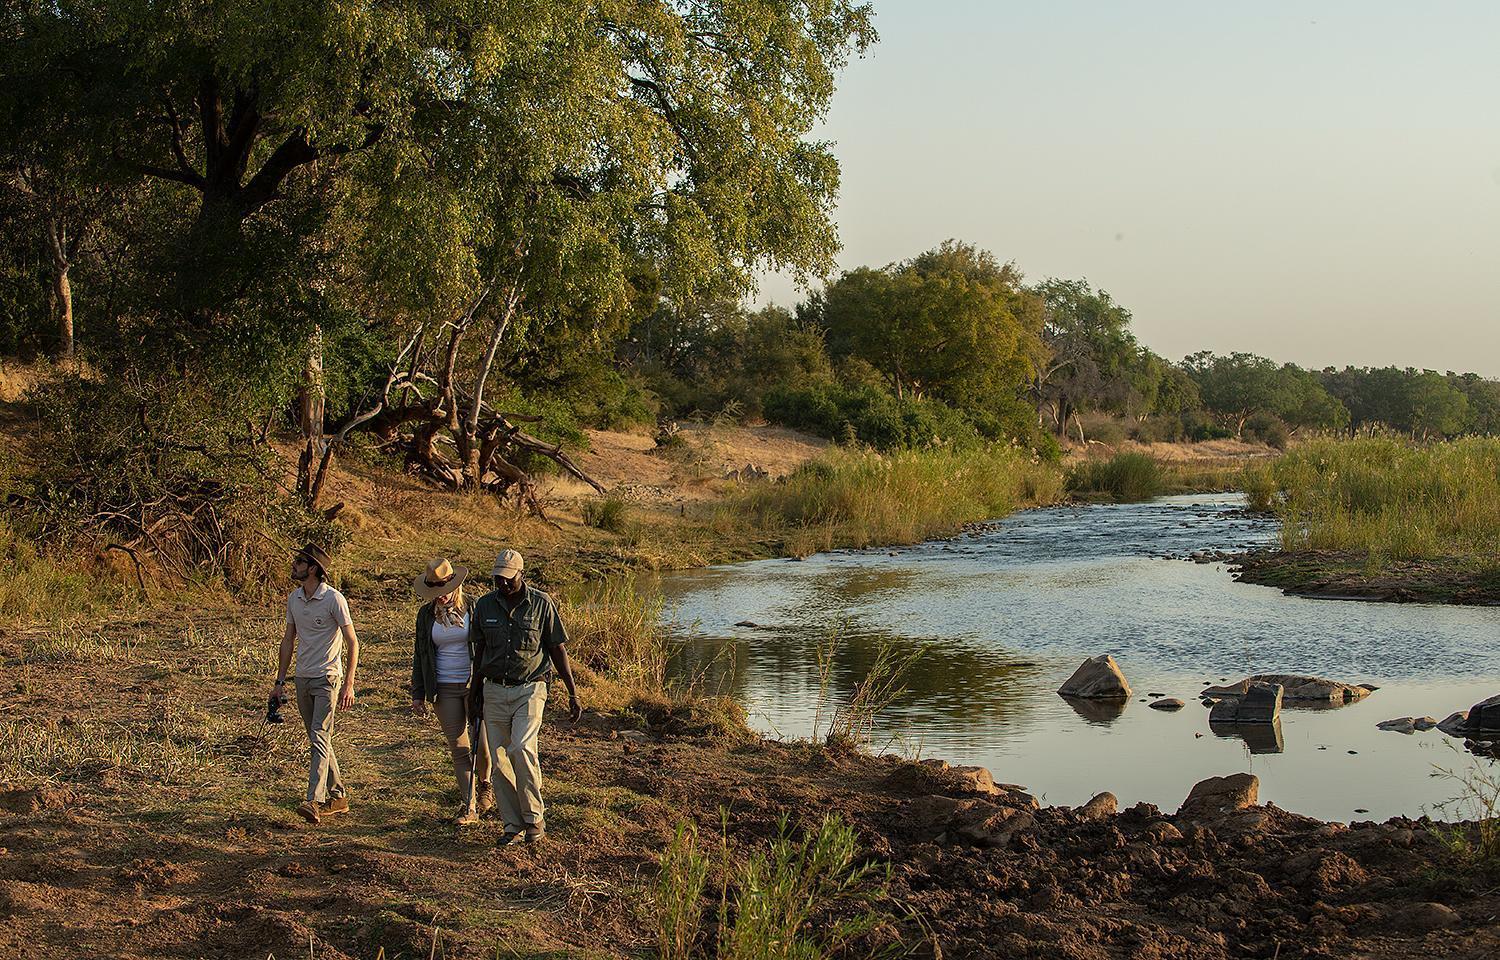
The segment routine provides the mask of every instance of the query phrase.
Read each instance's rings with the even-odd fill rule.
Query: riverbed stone
[[[1101,820],[1115,815],[1118,808],[1118,802],[1115,795],[1106,791],[1098,794],[1078,809],[1079,816],[1085,820]]]
[[[1466,736],[1468,720],[1468,711],[1456,711],[1437,724],[1438,729],[1449,736],[1460,737]]]
[[[1439,724],[1435,718],[1428,716],[1418,718],[1414,718],[1413,723],[1414,729],[1418,731],[1427,731],[1433,729]]]
[[[1250,685],[1257,682],[1278,685],[1283,687],[1283,701],[1315,704],[1336,705],[1357,701],[1369,695],[1372,689],[1366,685],[1353,685],[1323,678],[1301,675],[1275,674],[1257,674],[1236,683],[1223,686],[1210,686],[1202,691],[1203,695],[1217,699],[1244,696]]]
[[[1193,817],[1213,816],[1247,808],[1257,804],[1259,780],[1254,774],[1238,773],[1233,775],[1205,779],[1194,786],[1178,812],[1178,816]]]
[[[1171,711],[1182,709],[1185,705],[1183,700],[1175,698],[1164,698],[1148,704],[1153,709]]]
[[[1377,728],[1382,730],[1407,734],[1413,734],[1416,730],[1414,717],[1403,717],[1382,721],[1376,724]]]
[[[1274,723],[1279,717],[1283,696],[1283,688],[1277,684],[1256,681],[1247,683],[1245,689],[1240,695],[1219,700],[1213,707],[1210,714],[1210,723]]]
[[[1104,654],[1087,659],[1057,691],[1061,696],[1091,699],[1125,699],[1131,696],[1131,688],[1112,655]]]

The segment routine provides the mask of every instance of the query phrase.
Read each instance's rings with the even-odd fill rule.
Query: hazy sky
[[[844,246],[839,266],[880,265],[910,257],[952,236],[1017,262],[1029,279],[1085,277],[1131,310],[1140,340],[1173,361],[1197,349],[1250,351],[1303,364],[1410,365],[1500,375],[1500,3],[1353,0],[1256,3],[1052,0],[1046,3],[874,0],[881,42],[846,71],[822,136],[835,141],[844,176],[837,218]],[[800,296],[788,279],[767,277],[758,301],[789,304]]]

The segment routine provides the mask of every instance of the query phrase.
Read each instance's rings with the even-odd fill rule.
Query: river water
[[[1500,609],[1313,600],[1234,581],[1223,565],[1174,559],[1196,551],[1241,550],[1273,541],[1275,522],[1244,512],[1242,497],[1227,494],[1169,497],[1142,504],[1071,506],[1025,511],[957,539],[891,550],[837,551],[806,558],[734,564],[668,575],[661,580],[668,624],[686,642],[674,669],[740,698],[756,728],[775,736],[804,738],[859,681],[884,643],[928,647],[906,680],[907,692],[877,718],[872,747],[987,766],[1000,781],[1024,785],[1044,803],[1077,805],[1104,789],[1117,794],[1122,806],[1145,800],[1172,812],[1201,778],[1245,771],[1259,776],[1261,799],[1302,814],[1343,821],[1421,815],[1452,819],[1463,811],[1444,805],[1459,789],[1442,771],[1496,770],[1438,731],[1408,735],[1379,731],[1376,722],[1399,716],[1446,716],[1500,690]],[[1205,685],[1264,672],[1313,674],[1381,688],[1359,703],[1328,710],[1284,709],[1279,728],[1211,729],[1195,694]],[[1086,656],[1113,654],[1136,693],[1122,709],[1070,702],[1054,692]],[[820,703],[817,649],[837,639],[828,688]],[[1147,707],[1156,694],[1184,699],[1188,706],[1172,714]]]

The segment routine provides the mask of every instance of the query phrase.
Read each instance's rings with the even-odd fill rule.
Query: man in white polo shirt
[[[332,744],[333,719],[338,709],[354,705],[353,685],[358,659],[358,642],[345,597],[325,582],[330,559],[324,550],[310,544],[295,555],[290,576],[299,585],[288,598],[285,630],[279,651],[278,672],[272,695],[281,698],[295,649],[296,656],[295,691],[297,705],[310,742],[310,765],[306,801],[297,808],[297,813],[315,825],[322,817],[348,811],[349,804]],[[342,662],[347,649],[347,673]]]

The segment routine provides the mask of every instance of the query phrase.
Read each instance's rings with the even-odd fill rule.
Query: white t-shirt
[[[347,602],[341,592],[321,582],[312,595],[308,597],[300,586],[288,598],[286,623],[294,627],[297,638],[294,675],[300,678],[341,677],[343,645],[340,628],[352,623]]]
[[[432,637],[436,653],[437,683],[469,683],[472,664],[468,638],[468,617],[465,613],[453,627],[434,619]]]

